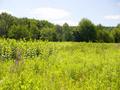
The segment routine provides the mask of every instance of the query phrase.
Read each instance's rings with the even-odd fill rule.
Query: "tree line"
[[[57,41],[68,41],[85,42],[103,42],[110,43],[114,42],[119,43],[120,41],[120,24],[119,24],[115,27],[106,27],[100,24],[98,25],[93,24],[89,19],[83,18],[79,23],[77,26],[70,26],[66,23],[65,22],[62,26],[60,25],[54,25],[54,24],[49,22],[45,20],[40,20],[24,18],[18,18],[7,13],[1,13],[0,16],[0,37],[4,38],[17,39],[17,40],[22,39],[29,40],[31,39],[36,40],[40,40]]]

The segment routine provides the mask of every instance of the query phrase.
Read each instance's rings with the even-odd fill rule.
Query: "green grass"
[[[30,41],[28,42],[24,41],[6,40],[0,39],[0,70],[0,90],[120,90],[120,46],[119,44],[115,44],[109,43],[111,44],[101,43],[87,43],[65,42],[49,42],[33,41],[35,42]],[[16,50],[18,50],[21,52],[21,56],[22,58],[19,64],[15,64],[14,59],[15,61]]]

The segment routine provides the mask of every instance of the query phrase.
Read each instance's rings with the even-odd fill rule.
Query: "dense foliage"
[[[35,42],[29,41],[30,42],[26,41],[19,40],[21,41],[11,40],[7,39],[7,40],[0,39],[0,90],[120,90],[120,45],[118,44],[93,43],[89,43],[65,42],[49,42],[33,41]],[[19,62],[17,63],[14,61],[20,56],[22,58],[19,58]],[[19,51],[19,55],[18,54]]]
[[[1,13],[0,16],[0,37],[9,38],[18,39],[16,40],[23,39],[28,40],[32,39],[39,40],[58,41],[77,41],[94,42],[114,42],[119,43],[120,41],[120,27],[119,23],[116,27],[107,27],[100,25],[94,25],[90,20],[86,19],[82,19],[78,25],[79,26],[69,26],[66,22],[63,26],[57,25],[55,25],[47,21],[43,20],[40,21],[40,20],[24,18],[18,18],[6,13]]]

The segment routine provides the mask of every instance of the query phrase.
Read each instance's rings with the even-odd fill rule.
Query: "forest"
[[[65,23],[62,25],[56,25],[50,22],[45,20],[41,20],[31,19],[25,17],[23,18],[19,18],[11,15],[7,13],[4,12],[0,14],[0,37],[3,38],[7,38],[19,40],[21,39],[28,40],[34,40],[51,41],[55,41],[53,42],[60,41],[65,41],[82,42],[97,42],[114,43],[119,43],[120,41],[120,24],[119,24],[116,26],[104,26],[100,24],[99,25],[95,25],[93,22],[86,18],[84,18],[79,22],[77,26],[70,26],[66,23]]]

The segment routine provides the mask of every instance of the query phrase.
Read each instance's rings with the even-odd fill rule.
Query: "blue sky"
[[[79,21],[83,18],[87,18],[91,20],[93,23],[98,24],[100,23],[106,26],[116,26],[119,22],[120,24],[120,0],[0,0],[0,13],[3,12],[7,12],[15,16],[20,17],[26,17],[38,19],[43,20],[43,19],[47,20],[56,24],[61,24],[61,25],[66,22],[71,25],[77,25]]]

